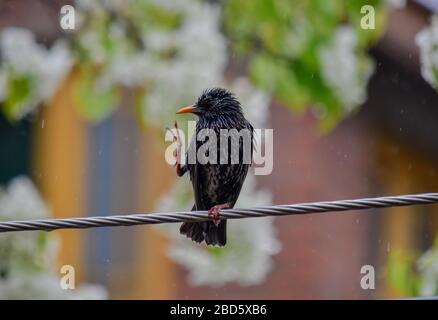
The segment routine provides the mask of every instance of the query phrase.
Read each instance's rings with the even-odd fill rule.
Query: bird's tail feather
[[[186,236],[194,241],[199,243],[205,240],[208,245],[214,245],[225,246],[226,242],[226,220],[221,220],[217,227],[213,222],[209,221],[201,222],[185,222],[181,225],[180,229],[180,233]]]

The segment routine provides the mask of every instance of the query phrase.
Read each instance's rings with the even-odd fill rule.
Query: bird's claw
[[[209,209],[208,212],[208,216],[211,217],[211,216],[213,217],[213,221],[216,226],[218,226],[220,221],[219,218],[219,214],[221,209],[229,208],[229,204],[223,204],[221,205],[216,205]]]
[[[175,162],[174,166],[179,166],[181,162],[181,147],[182,145],[180,136],[177,122],[175,120],[174,127],[175,130],[170,129],[169,127],[166,127],[166,131],[168,131],[172,134],[173,140],[173,141],[177,143],[177,147],[176,147],[174,155],[175,157]]]

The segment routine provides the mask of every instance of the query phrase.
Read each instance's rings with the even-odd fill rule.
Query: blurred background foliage
[[[399,248],[391,253],[389,257],[387,269],[389,284],[402,296],[412,297],[421,296],[438,296],[438,237],[436,237],[433,247],[422,254],[413,250],[403,251]]]
[[[249,1],[227,0],[224,6],[224,22],[225,32],[230,41],[235,52],[249,58],[249,71],[251,78],[258,86],[271,93],[282,102],[298,111],[313,106],[321,116],[324,127],[332,127],[346,113],[365,101],[365,88],[373,66],[367,52],[371,45],[381,36],[386,15],[386,2],[377,0],[371,1],[287,1],[263,0]],[[371,5],[375,10],[375,22],[380,28],[365,30],[361,28],[361,20],[364,16],[360,9],[365,5]],[[328,50],[329,58],[324,54]],[[344,79],[345,83],[336,83]]]

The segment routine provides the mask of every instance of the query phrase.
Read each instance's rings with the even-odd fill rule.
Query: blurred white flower
[[[7,81],[6,74],[4,71],[0,70],[0,101],[3,101],[5,98],[7,94]]]
[[[148,65],[146,73],[152,84],[145,98],[144,111],[145,118],[149,121],[167,125],[169,120],[173,116],[175,111],[181,104],[193,102],[203,90],[210,87],[221,86],[230,88],[237,96],[241,102],[248,119],[252,122],[255,127],[263,127],[268,118],[269,96],[254,88],[247,79],[242,77],[235,80],[231,83],[226,83],[224,73],[228,60],[226,41],[220,30],[220,10],[217,6],[192,0],[177,1],[173,0],[162,1],[156,1],[160,6],[183,15],[183,23],[180,28],[169,32],[153,31],[144,35],[144,41],[149,50],[147,55]],[[173,57],[161,58],[158,53],[168,51],[173,52]]]
[[[79,44],[87,50],[87,54],[94,63],[99,64],[104,63],[106,56],[105,51],[101,44],[100,37],[99,33],[93,29],[87,29],[82,31],[78,39]]]
[[[226,41],[220,30],[220,7],[210,3],[193,0],[169,0],[163,1],[149,0],[148,2],[182,18],[181,23],[173,28],[163,29],[158,27],[142,29],[140,36],[145,48],[132,47],[132,43],[128,42],[127,29],[125,24],[117,20],[111,22],[110,31],[111,46],[104,47],[99,31],[88,29],[82,30],[79,34],[79,43],[87,52],[92,61],[102,67],[97,77],[97,87],[102,87],[106,89],[119,85],[130,87],[145,87],[145,94],[143,99],[142,112],[144,119],[159,126],[168,125],[169,118],[173,116],[175,111],[181,104],[192,102],[206,88],[223,84],[223,76],[227,61]],[[108,5],[103,1],[99,1],[92,5],[79,1],[81,10],[86,10],[94,12],[104,9]],[[130,1],[125,3],[126,7],[130,5]]]
[[[107,298],[107,292],[100,286],[83,285],[71,290],[62,289],[60,285],[60,278],[51,274],[41,274],[37,275],[29,274],[20,274],[11,276],[4,280],[0,280],[0,300],[28,299],[49,300],[72,300],[83,299],[98,300]]]
[[[74,290],[61,290],[59,278],[56,274],[56,257],[58,249],[58,242],[54,236],[42,231],[37,232],[17,232],[0,234],[0,299],[75,299],[79,298],[90,299],[106,298],[105,290],[99,286],[82,286]],[[0,190],[0,221],[49,218],[49,210],[31,181],[25,177],[17,177],[11,181],[8,187]]]
[[[265,128],[267,124],[269,118],[269,114],[270,96],[261,91],[254,88],[248,79],[244,77],[239,77],[230,85],[231,89],[235,94],[241,103],[245,116],[253,126],[255,128]]]
[[[300,15],[293,18],[291,22],[292,23],[285,37],[284,41],[279,48],[283,55],[292,57],[297,58],[304,53],[304,51],[308,45],[308,42],[311,41],[311,34],[312,22],[304,15]]]
[[[183,21],[181,27],[165,32],[152,30],[144,35],[144,41],[148,49],[146,57],[148,61],[147,76],[151,83],[145,96],[144,107],[144,118],[150,122],[167,123],[177,108],[183,103],[193,102],[200,93],[206,88],[223,84],[223,76],[227,61],[226,43],[224,37],[220,31],[220,12],[218,7],[209,3],[192,0],[179,1],[175,0],[157,1],[157,5],[182,15]],[[162,52],[170,52],[170,55],[163,56]]]
[[[51,49],[46,51],[44,57],[39,65],[40,71],[39,75],[37,76],[38,80],[42,82],[39,87],[40,91],[40,97],[44,100],[49,100],[54,94],[64,79],[68,74],[72,65],[72,58],[70,54],[70,51],[65,42],[59,40],[52,45]]]
[[[350,26],[340,26],[334,37],[330,43],[320,49],[319,53],[321,66],[322,76],[328,86],[332,88],[336,95],[340,100],[346,110],[350,110],[364,102],[366,98],[366,85],[373,71],[373,64],[368,58],[359,59],[355,52],[357,43],[357,36],[355,30]]]
[[[432,296],[438,294],[438,245],[425,252],[418,261],[418,269],[422,276],[422,280],[420,288],[420,295],[425,296]]]
[[[438,15],[436,15],[432,18],[430,26],[426,28],[419,32],[416,36],[416,42],[420,49],[420,54],[421,72],[424,79],[432,86],[436,89],[438,89]]]
[[[99,76],[97,85],[98,87],[109,88],[113,85],[116,84],[122,85],[128,87],[139,87],[144,85],[148,73],[147,64],[148,62],[143,54],[136,54],[131,56],[119,55],[113,58],[112,61],[100,78]]]
[[[57,41],[49,50],[37,43],[32,32],[27,29],[11,27],[3,30],[0,36],[0,48],[3,60],[0,68],[5,77],[7,82],[16,77],[22,77],[29,78],[32,85],[31,89],[24,105],[20,106],[16,117],[21,117],[31,110],[38,104],[51,98],[62,81],[66,76],[70,70],[72,63],[72,58],[69,50],[66,44],[62,41]]]
[[[0,234],[0,269],[5,270],[9,273],[19,272],[38,269],[36,270],[48,271],[52,269],[53,265],[52,263],[56,254],[57,242],[55,238],[50,238],[45,234],[41,232],[26,232],[24,233],[4,233]],[[49,211],[30,180],[24,177],[17,177],[9,185],[7,189],[0,189],[0,221],[15,220],[36,219],[47,218]]]
[[[94,1],[86,0],[76,0],[75,3],[79,10],[86,11],[91,11],[108,10],[115,11],[123,9],[126,6],[132,1],[130,0],[92,0]]]
[[[227,226],[227,244],[224,248],[206,246],[194,243],[179,234],[179,227],[172,224],[164,225],[157,228],[167,231],[171,239],[169,254],[172,259],[186,268],[189,272],[188,281],[193,285],[204,285],[219,286],[230,282],[234,282],[244,285],[253,285],[262,283],[273,266],[272,256],[278,253],[281,247],[276,235],[272,217],[265,218],[230,220]],[[178,210],[192,207],[191,189],[186,180],[180,179],[174,186],[170,193],[164,197],[158,208],[165,211]],[[257,190],[254,176],[250,175],[247,178],[238,201],[235,207],[246,207],[268,205],[271,201],[271,194],[265,190]]]
[[[112,64],[122,58],[124,59],[123,63],[130,63],[131,57],[141,55],[141,51],[133,53],[130,47],[127,34],[126,25],[120,21],[116,20],[109,25],[108,30],[102,30],[100,26],[85,28],[78,33],[77,39],[78,43],[86,52],[87,59],[94,64],[101,68],[102,76],[108,78],[106,81],[111,84],[116,84],[119,80],[116,75],[111,74],[108,69],[111,68]],[[128,67],[135,77],[144,70],[136,70]],[[89,19],[94,19],[92,15]]]

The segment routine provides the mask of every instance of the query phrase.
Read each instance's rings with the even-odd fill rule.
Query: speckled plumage
[[[235,205],[248,171],[250,163],[243,163],[243,139],[239,139],[239,162],[231,165],[231,149],[228,155],[228,163],[224,164],[219,164],[220,146],[219,140],[220,129],[248,129],[251,135],[250,148],[250,155],[252,160],[253,127],[245,118],[238,101],[230,92],[224,89],[215,88],[206,91],[198,98],[197,105],[199,120],[196,126],[196,135],[203,129],[213,129],[218,137],[217,156],[217,164],[201,164],[197,161],[192,165],[188,161],[185,169],[189,172],[195,198],[195,204],[192,210],[208,210],[216,205],[228,204],[230,208]],[[226,242],[226,220],[221,220],[217,226],[212,222],[184,223],[179,231],[198,243],[204,241],[209,245],[217,245],[224,246]],[[205,142],[192,139],[188,152],[190,154],[192,147],[197,149]]]

